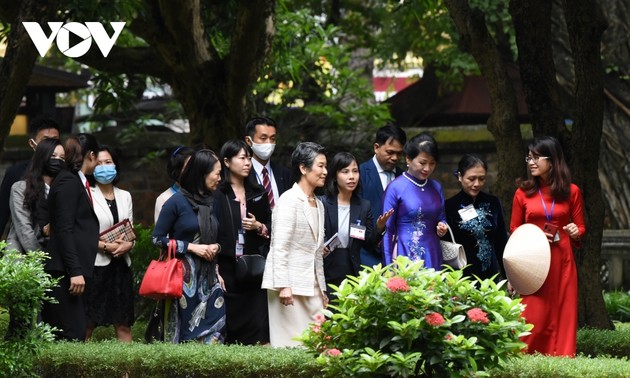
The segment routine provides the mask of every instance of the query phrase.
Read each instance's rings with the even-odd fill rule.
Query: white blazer
[[[91,187],[92,196],[94,204],[94,211],[98,218],[99,224],[99,233],[114,225],[114,221],[112,213],[98,185]],[[114,194],[120,222],[127,218],[133,223],[133,206],[130,192],[114,187]],[[112,259],[112,255],[104,253],[99,248],[95,261],[95,266],[108,266]],[[131,264],[130,253],[126,253],[123,257],[129,267]]]
[[[323,267],[324,229],[324,208],[322,202],[317,199],[317,223],[314,218],[312,208],[308,202],[307,197],[298,185],[294,184],[292,188],[286,191],[277,201],[272,216],[272,228],[270,250],[266,262],[262,285],[263,289],[277,290],[290,286],[294,295],[309,296],[315,295],[315,275],[321,292],[326,291],[326,286]]]

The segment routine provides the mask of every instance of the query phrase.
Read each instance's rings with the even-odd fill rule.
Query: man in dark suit
[[[17,163],[9,167],[5,172],[0,189],[0,236],[3,240],[8,232],[7,224],[10,217],[9,203],[11,188],[14,183],[22,179],[27,170],[30,160],[28,159]],[[43,139],[50,138],[59,139],[59,125],[52,119],[40,116],[33,119],[30,124],[31,137],[28,141],[29,146],[34,150],[38,143]]]
[[[245,140],[248,145],[252,147],[253,153],[252,164],[254,169],[250,170],[250,178],[254,179],[263,186],[269,194],[269,200],[271,209],[273,210],[275,203],[282,193],[292,187],[293,183],[291,179],[291,174],[288,168],[274,162],[270,162],[270,158],[275,148],[277,133],[277,125],[273,119],[266,117],[254,117],[249,120],[246,125],[246,133]]]
[[[377,131],[375,141],[373,145],[374,155],[370,160],[363,162],[360,166],[361,196],[371,203],[374,221],[385,211],[390,209],[382,209],[383,194],[388,184],[396,177],[402,174],[402,170],[397,165],[402,157],[404,144],[406,143],[406,134],[401,128],[393,125],[387,125],[382,127]],[[383,261],[382,258],[381,248],[377,247],[372,252],[361,248],[361,265],[373,266]]]

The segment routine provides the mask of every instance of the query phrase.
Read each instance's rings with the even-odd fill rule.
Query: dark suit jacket
[[[7,168],[3,177],[2,183],[0,187],[0,239],[4,234],[5,229],[10,217],[10,209],[9,204],[11,188],[15,182],[22,180],[27,170],[31,160],[24,160],[26,161],[21,161]],[[7,234],[8,230],[6,230]]]
[[[222,247],[218,258],[219,270],[225,282],[227,291],[240,291],[252,289],[252,283],[239,283],[236,279],[236,260],[235,249],[238,236],[238,230],[241,226],[240,209],[239,203],[235,201],[235,195],[229,183],[222,183],[218,190],[213,193],[215,200],[214,209],[219,225],[217,241]],[[251,187],[246,184],[246,211],[252,213],[258,221],[264,224],[271,233],[271,213],[267,193],[261,186]],[[259,254],[266,257],[269,251],[270,238],[263,238],[254,231],[246,231],[244,236],[245,242],[243,254]],[[260,288],[261,282],[257,282],[256,288]]]
[[[382,205],[384,192],[378,171],[378,170],[371,158],[360,165],[361,197],[370,202],[373,216],[374,228],[375,228],[376,221],[383,212]],[[372,251],[364,249],[361,252],[361,256],[363,260],[363,264],[371,266],[378,264],[383,260],[380,252],[380,248],[376,248]],[[402,172],[400,168],[396,167],[395,172],[395,177],[401,176]]]
[[[280,195],[282,195],[284,192],[292,187],[294,182],[291,179],[291,173],[289,169],[282,165],[271,161],[270,165],[274,179]],[[259,181],[257,177],[256,171],[252,168],[249,175],[250,179],[262,185],[262,182]],[[275,200],[277,201],[277,197]]]
[[[361,263],[360,250],[363,246],[371,250],[379,238],[374,229],[374,223],[370,203],[367,201],[356,196],[351,199],[350,208],[350,216],[349,221],[352,226],[359,219],[362,225],[366,226],[365,241],[352,238],[351,237],[347,249],[349,254],[337,253],[338,251],[334,250],[324,258],[324,271],[327,283],[339,284],[346,275],[358,275]],[[324,206],[325,216],[325,241],[329,240],[334,234],[338,232],[338,217],[337,196],[324,196],[320,198]],[[348,266],[343,262],[339,263],[339,259],[345,258],[349,255],[352,265],[352,271],[340,271],[339,267]]]
[[[53,180],[48,197],[48,202],[50,221],[50,232],[49,251],[50,259],[46,261],[45,271],[49,272],[64,273],[71,277],[82,275],[88,278],[92,276],[95,259],[97,253],[99,236],[99,223],[86,190],[77,174],[63,169]]]

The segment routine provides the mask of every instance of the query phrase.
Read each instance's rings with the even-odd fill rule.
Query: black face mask
[[[65,168],[65,163],[63,160],[54,158],[49,158],[47,162],[45,163],[43,171],[45,174],[51,176],[51,177],[55,177],[61,170]]]

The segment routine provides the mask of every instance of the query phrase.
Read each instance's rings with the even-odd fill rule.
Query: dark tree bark
[[[542,2],[534,0],[515,0],[510,3],[510,9],[515,29],[516,41],[519,53],[518,59],[521,78],[529,113],[532,119],[532,128],[534,135],[551,135],[556,137],[560,140],[566,140],[565,135],[564,117],[559,104],[558,84],[555,76],[556,72],[553,58],[551,26],[551,14],[552,2]]]
[[[20,104],[38,55],[37,51],[28,34],[22,25],[22,21],[40,20],[47,22],[56,9],[56,1],[41,2],[34,0],[24,0],[18,4],[14,3],[7,7],[2,14],[11,18],[11,31],[8,38],[5,56],[0,65],[0,147],[3,147]]]
[[[464,51],[469,52],[475,59],[484,78],[490,94],[492,113],[488,121],[488,129],[494,137],[498,156],[498,170],[495,188],[495,193],[500,199],[506,212],[508,220],[511,213],[512,201],[515,189],[514,182],[516,178],[525,174],[525,166],[522,161],[524,154],[524,147],[517,117],[517,104],[515,91],[500,52],[497,48],[496,44],[489,33],[482,13],[472,9],[465,0],[444,0],[445,4],[461,38],[460,45]]]
[[[578,266],[579,288],[579,323],[583,326],[612,329],[613,327],[607,315],[601,292],[602,288],[599,274],[604,213],[604,206],[598,172],[604,106],[603,71],[600,52],[602,36],[606,23],[598,3],[592,0],[564,1],[564,9],[572,55],[575,63],[574,122],[570,144],[573,157],[570,163],[574,181],[584,192],[587,234],[580,249],[575,252]]]

